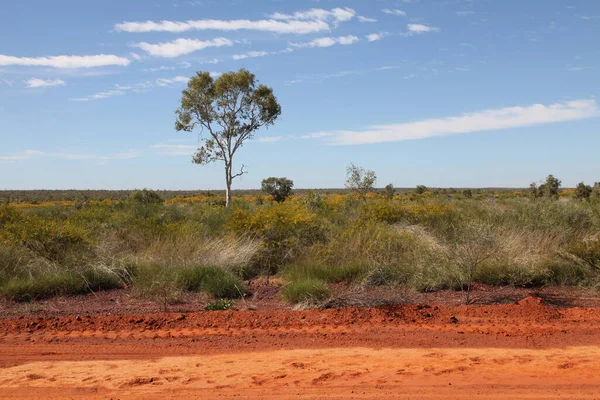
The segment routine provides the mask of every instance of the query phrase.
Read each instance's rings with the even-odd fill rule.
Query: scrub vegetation
[[[130,290],[132,295],[155,299],[165,305],[178,301],[184,292],[202,293],[215,299],[234,300],[248,295],[248,281],[275,277],[283,300],[292,303],[319,304],[331,297],[335,286],[354,287],[385,286],[410,288],[416,291],[462,290],[467,302],[473,283],[534,287],[548,285],[597,285],[600,268],[600,185],[560,189],[560,181],[550,176],[545,184],[522,190],[477,190],[433,189],[420,186],[410,191],[389,188],[382,190],[350,188],[346,194],[317,191],[296,192],[280,202],[278,197],[259,194],[233,195],[230,207],[225,207],[214,194],[163,198],[158,191],[135,191],[123,200],[91,200],[81,197],[71,200],[4,203],[0,208],[0,296],[15,301],[31,301],[55,296],[76,295],[119,288]],[[374,178],[369,172],[353,168],[348,171],[355,183]]]

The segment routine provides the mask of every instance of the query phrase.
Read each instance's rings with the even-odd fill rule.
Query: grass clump
[[[200,266],[196,267],[183,269],[178,272],[177,280],[180,287],[185,290],[198,292],[202,291],[216,298],[233,299],[242,297],[246,289],[243,281],[229,272],[217,267]]]
[[[310,279],[320,280],[329,283],[350,283],[361,280],[368,272],[370,268],[369,264],[360,260],[339,265],[327,265],[311,263],[304,263],[294,264],[286,266],[283,276],[286,280],[291,281]]]
[[[68,296],[88,293],[100,290],[108,290],[122,287],[122,283],[116,274],[108,271],[91,269],[83,271],[62,270],[47,274],[25,277],[12,277],[0,286],[0,295],[9,299],[20,302],[26,302],[36,300],[41,300],[56,296]]]
[[[304,302],[313,304],[321,302],[328,298],[330,294],[330,290],[325,281],[313,278],[308,278],[304,279],[298,280],[291,282],[282,289],[282,295],[287,302],[294,303],[300,303]]]

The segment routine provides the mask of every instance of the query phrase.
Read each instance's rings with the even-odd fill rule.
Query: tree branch
[[[247,171],[244,171],[244,169],[245,165],[243,164],[242,163],[241,169],[242,170],[238,173],[234,175],[232,175],[231,179],[233,180],[235,178],[244,175],[242,174],[247,174]]]

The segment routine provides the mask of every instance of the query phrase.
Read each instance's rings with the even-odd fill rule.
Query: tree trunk
[[[231,184],[232,180],[231,175],[231,167],[230,165],[226,165],[225,172],[226,170],[226,207],[230,207],[229,206],[231,202]]]

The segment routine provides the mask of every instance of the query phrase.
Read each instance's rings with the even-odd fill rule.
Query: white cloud
[[[128,150],[123,152],[117,153],[116,154],[112,156],[112,158],[125,160],[126,159],[131,159],[140,157],[143,153],[139,150],[135,149],[130,149]]]
[[[368,17],[360,16],[357,17],[357,18],[359,22],[364,23],[372,23],[377,22],[377,19]]]
[[[341,36],[336,38],[332,37],[326,37],[315,39],[309,42],[303,43],[292,43],[292,46],[297,47],[305,48],[324,47],[330,47],[337,44],[345,45],[349,45],[359,41],[358,37],[351,35]]]
[[[466,16],[474,14],[474,12],[472,11],[458,11],[455,13],[459,16]]]
[[[161,87],[168,86],[169,84],[178,83],[186,83],[188,82],[190,78],[189,77],[181,76],[175,76],[177,77],[167,79],[165,78],[158,79],[156,80],[156,84]]]
[[[372,42],[380,40],[385,37],[389,35],[390,34],[386,32],[383,32],[379,33],[375,33],[367,35],[366,36],[367,40],[370,42]]]
[[[45,152],[37,150],[26,150],[6,155],[0,155],[0,161],[6,161],[13,162],[27,160],[38,157],[49,157],[66,160],[95,160],[100,161],[114,159],[131,159],[139,157],[142,153],[136,149],[130,149],[126,151],[110,155],[103,155],[80,153],[50,152]]]
[[[401,16],[406,16],[407,14],[407,13],[401,10],[397,9],[383,9],[382,11],[387,14]]]
[[[187,83],[191,77],[183,76],[176,76],[171,78],[161,78],[153,80],[148,80],[126,85],[121,85],[117,84],[109,90],[98,93],[88,96],[76,98],[70,98],[69,101],[84,102],[94,100],[109,98],[111,97],[124,95],[130,92],[140,93],[142,92],[146,92],[159,87],[169,87],[174,84]],[[214,79],[222,74],[219,72],[210,72],[210,74]]]
[[[313,8],[309,10],[297,12],[290,14],[274,13],[269,17],[276,20],[297,21],[301,20],[318,21],[333,21],[335,25],[340,22],[344,22],[352,19],[357,14],[352,8],[335,8],[330,11],[322,9]]]
[[[9,161],[9,162],[25,160],[44,155],[43,151],[28,149],[23,151],[10,154],[0,155],[0,161]]]
[[[206,48],[211,47],[232,46],[233,42],[231,40],[220,37],[214,39],[205,41],[194,39],[186,39],[180,38],[173,41],[155,44],[151,44],[144,42],[134,44],[134,46],[140,48],[153,56],[169,58],[176,57]]]
[[[161,66],[160,67],[148,68],[143,69],[144,72],[156,72],[170,70],[174,70],[175,68],[176,67]]]
[[[313,20],[309,21],[297,20],[284,21],[271,19],[272,20],[259,20],[255,21],[245,20],[201,20],[180,22],[174,21],[164,21],[156,22],[152,21],[138,22],[125,22],[115,25],[115,30],[127,32],[181,32],[193,30],[210,30],[231,31],[246,30],[263,31],[282,34],[304,34],[320,32],[329,30],[330,26],[327,22],[320,20]]]
[[[27,87],[29,88],[52,87],[58,86],[62,86],[66,84],[64,80],[58,79],[50,80],[45,80],[37,78],[32,78],[26,81],[25,82]]]
[[[393,142],[476,132],[533,126],[535,125],[600,117],[600,109],[594,100],[575,100],[566,102],[547,105],[541,104],[493,109],[472,113],[468,113],[455,117],[423,120],[418,122],[371,126],[363,130],[354,131],[344,130],[325,132],[317,132],[306,136],[303,138],[328,138],[332,143],[346,145],[389,142]]]
[[[158,149],[159,153],[163,155],[172,156],[184,156],[182,155],[188,156],[192,155],[198,148],[198,146],[191,145],[175,144],[164,144],[160,143],[150,146],[153,148]]]
[[[130,55],[133,59],[137,61],[141,61],[143,57],[138,54],[134,52],[131,52]]]
[[[235,60],[240,60],[250,58],[262,57],[267,55],[271,53],[264,51],[252,51],[242,54],[236,54],[231,57]]]
[[[383,66],[375,68],[375,70],[381,71],[386,70],[391,70],[400,68],[400,66]]]
[[[407,28],[410,33],[415,33],[420,34],[418,33],[434,32],[439,31],[439,28],[435,27],[433,27],[421,24],[408,24]]]
[[[120,96],[126,94],[125,90],[123,90],[124,88],[120,89],[116,89],[97,93],[89,96],[77,98],[71,98],[68,100],[73,101],[80,102],[84,102],[92,100],[103,99],[112,97],[116,96]],[[128,87],[125,89],[129,89],[129,87]]]
[[[211,59],[198,62],[201,64],[216,64],[222,61],[219,59],[213,58],[215,59]]]
[[[181,67],[186,69],[192,67],[192,63],[185,61],[181,62],[179,64]]]
[[[38,66],[58,68],[86,68],[106,66],[129,66],[130,60],[126,58],[110,55],[74,56],[68,56],[64,55],[58,56],[32,58],[28,57],[20,57],[8,56],[0,54],[0,66],[16,65],[25,66]]]
[[[275,142],[281,140],[282,137],[280,136],[272,136],[268,137],[263,137],[259,138],[259,142]]]

